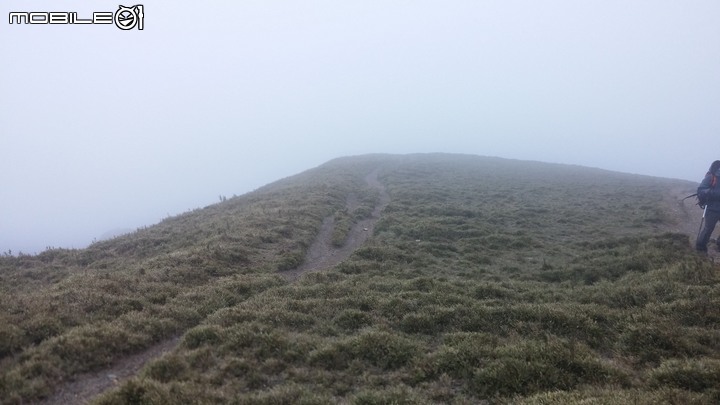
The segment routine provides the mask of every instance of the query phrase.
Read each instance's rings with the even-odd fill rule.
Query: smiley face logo
[[[122,30],[129,30],[134,28],[137,26],[139,30],[143,30],[144,10],[144,5],[138,5],[127,7],[119,4],[119,9],[115,12],[114,19],[115,25]]]

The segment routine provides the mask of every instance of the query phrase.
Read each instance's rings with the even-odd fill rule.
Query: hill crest
[[[36,256],[0,258],[0,396],[5,404],[56,399],[68,382],[88,373],[107,374],[125,359],[179,339],[179,345],[163,357],[151,360],[139,374],[102,396],[99,403],[122,403],[137,397],[171,404],[192,398],[216,403],[239,397],[245,401],[314,402],[403,401],[415,403],[521,398],[529,400],[561,390],[578,398],[623,396],[662,402],[668,393],[653,387],[669,378],[679,398],[701,402],[717,395],[712,389],[689,390],[676,376],[684,370],[717,365],[719,348],[713,344],[718,278],[712,263],[697,258],[690,249],[688,234],[666,232],[683,226],[683,210],[672,193],[688,191],[689,182],[549,164],[459,155],[372,155],[337,159],[242,196],[165,220],[156,225],[79,250],[52,249]],[[325,270],[296,278],[325,228],[325,244],[355,249]],[[350,240],[359,231],[366,239],[355,247]],[[645,336],[666,343],[662,346],[646,345]],[[700,377],[713,388],[713,373]]]

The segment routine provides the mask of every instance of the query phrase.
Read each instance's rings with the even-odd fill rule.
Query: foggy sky
[[[150,225],[165,217],[216,202],[219,195],[238,195],[340,156],[373,153],[455,152],[591,166],[618,171],[699,181],[712,160],[720,159],[716,143],[720,130],[720,5],[717,0],[580,1],[326,0],[253,0],[198,2],[145,1],[144,30],[123,31],[112,25],[9,25],[9,11],[76,11],[81,18],[95,11],[116,11],[117,1],[4,0],[0,7],[0,252],[39,252],[47,246],[80,248],[109,230]]]

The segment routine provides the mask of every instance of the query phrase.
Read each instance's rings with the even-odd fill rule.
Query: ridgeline
[[[51,249],[35,256],[0,257],[0,403],[207,404],[351,403],[356,404],[508,403],[521,404],[625,403],[645,404],[674,403],[712,404],[720,402],[720,288],[717,265],[692,251],[689,241],[701,215],[686,216],[690,208],[678,205],[677,197],[693,191],[694,183],[571,166],[463,155],[433,154],[425,155],[370,155],[337,159],[242,196],[167,219],[158,224],[77,250]]]

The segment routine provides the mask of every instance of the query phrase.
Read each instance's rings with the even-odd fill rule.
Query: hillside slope
[[[526,403],[572,403],[593,398],[602,403],[717,402],[720,398],[720,291],[715,265],[690,251],[688,234],[666,231],[687,229],[676,197],[694,188],[690,183],[578,167],[460,155],[373,155],[338,159],[244,195],[81,250],[50,250],[36,256],[0,259],[0,396],[2,403],[21,403],[53,396],[87,373],[103,372],[124,359],[180,337],[177,348],[148,364],[138,375],[94,400],[99,403],[476,403],[480,401]],[[332,222],[331,244],[341,250],[360,223],[376,215],[366,240],[347,259],[325,271],[287,278],[281,275],[301,269],[324,224]],[[388,199],[365,179],[374,171]]]

